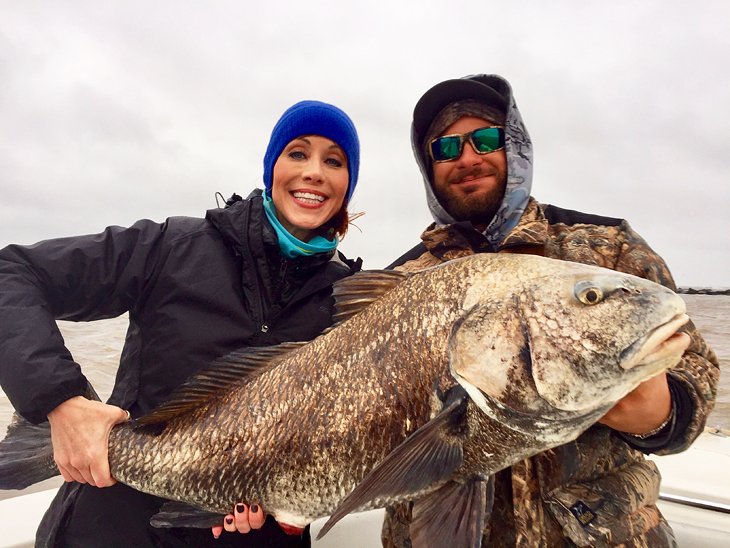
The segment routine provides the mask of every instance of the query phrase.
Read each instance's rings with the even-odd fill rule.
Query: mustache
[[[457,183],[462,182],[466,177],[476,178],[492,176],[496,176],[499,174],[496,168],[489,166],[474,166],[449,176],[447,183]]]

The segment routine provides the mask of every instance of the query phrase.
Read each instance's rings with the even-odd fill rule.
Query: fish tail
[[[23,489],[31,485],[59,474],[59,470],[54,462],[50,426],[47,422],[35,426],[15,413],[11,423],[8,427],[6,437],[0,443],[0,490]]]

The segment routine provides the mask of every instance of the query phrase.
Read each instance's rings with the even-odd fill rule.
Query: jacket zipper
[[[260,339],[260,333],[264,333],[268,331],[264,316],[264,310],[261,293],[262,291],[262,285],[257,274],[255,264],[246,267],[245,263],[247,253],[253,259],[254,254],[248,245],[244,245],[241,250],[240,254],[242,263],[242,284],[244,284],[244,275],[248,278],[251,285],[256,288],[252,293],[250,297],[252,299],[256,315],[255,320],[255,325],[260,325],[260,332],[253,335],[253,344],[255,345]],[[242,220],[242,226],[249,227],[251,214],[250,213],[251,207],[244,208],[244,216]],[[248,234],[244,235],[247,239]]]
[[[277,311],[266,318],[263,317],[263,310],[261,314],[263,319],[260,330],[263,334],[269,331],[271,325],[276,322],[281,312],[282,307],[280,305],[283,287],[289,266],[289,261],[281,257],[278,276],[276,282],[277,285],[271,288],[277,292],[272,294],[272,308]]]

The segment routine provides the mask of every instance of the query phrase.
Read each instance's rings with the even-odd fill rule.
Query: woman
[[[272,518],[248,535],[225,533],[216,541],[209,530],[156,530],[147,523],[164,501],[114,482],[110,475],[106,449],[109,431],[115,424],[144,414],[161,403],[179,383],[218,357],[240,347],[272,345],[287,341],[313,339],[331,323],[331,284],[359,269],[359,264],[348,260],[336,250],[338,239],[348,230],[348,204],[357,183],[360,144],[352,121],[338,108],[321,102],[301,101],[287,110],[274,127],[264,160],[264,193],[256,189],[245,201],[234,194],[224,209],[208,210],[205,219],[176,217],[161,224],[143,220],[128,228],[111,227],[97,235],[51,240],[29,247],[9,246],[0,253],[0,383],[18,412],[32,422],[50,421],[55,461],[66,481],[40,525],[36,546],[309,546],[309,535],[286,535]],[[85,321],[116,316],[128,311],[130,324],[109,405],[86,399],[87,382],[63,343],[54,319]],[[226,529],[257,527],[264,521],[262,509],[239,504]]]

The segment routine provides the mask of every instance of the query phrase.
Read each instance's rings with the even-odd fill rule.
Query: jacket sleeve
[[[690,417],[682,421],[687,427],[675,433],[665,446],[653,452],[660,454],[676,453],[687,449],[704,428],[706,420],[714,405],[720,370],[718,358],[690,320],[682,329],[692,339],[680,362],[667,373],[676,381],[675,385],[685,390],[691,402]],[[616,270],[640,276],[675,290],[676,286],[666,264],[624,220],[622,226],[625,235],[615,268]]]
[[[85,393],[87,381],[65,345],[55,320],[87,321],[114,317],[132,309],[144,290],[145,279],[165,226],[147,221],[140,221],[130,228],[110,227],[100,234],[50,240],[31,246],[12,245],[0,250],[0,384],[17,411],[32,423],[44,422],[48,413],[65,400]]]

